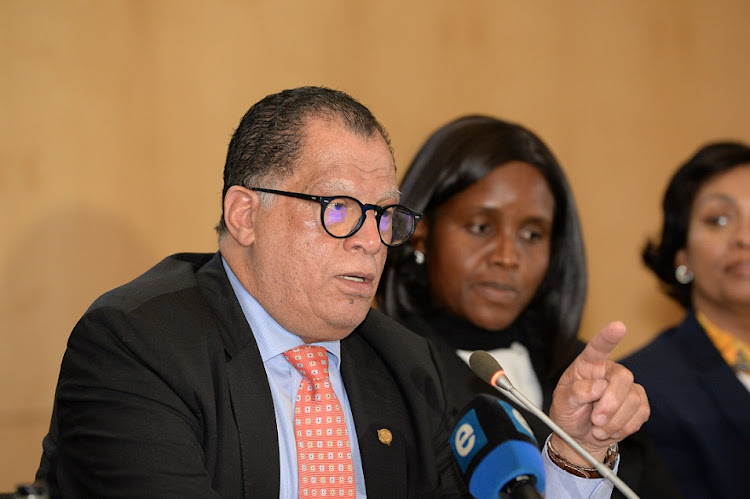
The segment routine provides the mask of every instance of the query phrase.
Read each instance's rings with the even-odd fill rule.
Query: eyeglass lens
[[[331,234],[337,237],[346,237],[352,234],[358,226],[365,215],[361,205],[354,200],[346,197],[339,197],[332,200],[326,205],[323,215],[323,220],[326,230]],[[399,244],[410,235],[414,224],[414,218],[411,213],[396,206],[391,206],[384,211],[379,219],[378,228],[382,241],[388,245]]]

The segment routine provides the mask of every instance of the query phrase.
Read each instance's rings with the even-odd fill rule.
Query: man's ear
[[[429,231],[429,227],[426,218],[423,218],[417,226],[414,232],[409,241],[411,245],[415,250],[419,251],[425,255],[427,255],[427,239]]]
[[[260,207],[260,200],[259,195],[255,192],[238,185],[234,185],[229,188],[224,198],[224,218],[229,234],[242,246],[248,247],[254,242],[255,236],[255,220]]]

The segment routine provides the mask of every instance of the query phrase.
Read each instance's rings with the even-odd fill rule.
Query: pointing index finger
[[[626,332],[625,326],[622,322],[616,321],[609,324],[599,331],[595,337],[590,340],[581,354],[581,359],[587,363],[595,365],[599,365],[606,364],[611,353],[624,336]]]

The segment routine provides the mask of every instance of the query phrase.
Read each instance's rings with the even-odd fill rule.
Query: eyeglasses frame
[[[320,196],[302,193],[257,187],[248,187],[250,190],[306,200],[320,203],[321,207],[320,215],[323,228],[330,236],[339,239],[344,239],[353,235],[360,230],[364,223],[368,211],[373,210],[375,214],[379,237],[382,243],[388,247],[397,247],[406,243],[413,234],[423,214],[412,210],[400,204],[394,204],[383,206],[371,204],[365,204],[353,197],[345,195],[327,196]],[[344,198],[353,200],[360,206],[362,215],[356,225],[349,234],[342,236],[333,235],[326,226],[324,216],[326,208],[333,200],[339,198]],[[414,217],[414,223],[410,233],[405,237],[403,241],[394,245],[385,242],[380,231],[380,220],[385,211],[392,207],[396,207],[408,212]]]

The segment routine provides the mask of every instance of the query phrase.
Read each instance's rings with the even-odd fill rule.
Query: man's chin
[[[347,331],[346,335],[350,333],[363,322],[369,311],[372,303],[370,300],[358,299],[354,299],[345,303],[340,309],[338,314],[330,320],[331,325],[343,331]]]

